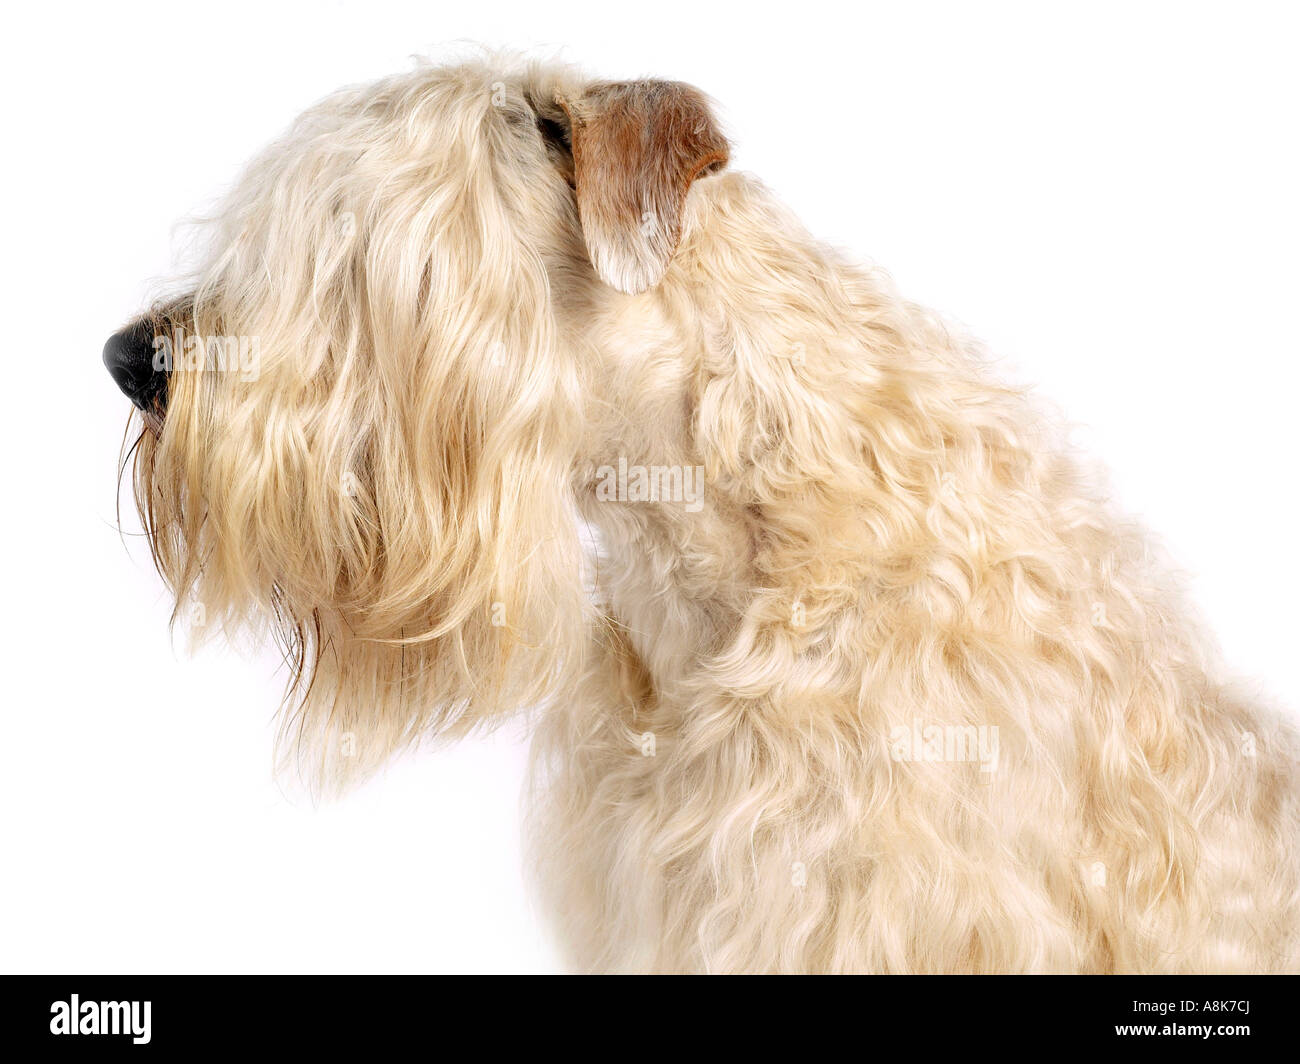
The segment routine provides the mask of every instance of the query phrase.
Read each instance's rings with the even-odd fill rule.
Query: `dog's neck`
[[[873,374],[867,336],[873,307],[883,303],[869,274],[833,261],[755,183],[737,174],[699,182],[686,238],[663,284],[635,298],[606,290],[592,298],[585,341],[586,442],[576,470],[575,490],[584,518],[598,529],[604,550],[598,572],[607,609],[625,627],[660,691],[671,691],[683,674],[682,661],[725,652],[769,588],[787,583],[767,574],[794,569],[805,573],[814,602],[827,565],[861,565],[861,528],[845,531],[840,552],[812,540],[811,528],[855,524],[866,445],[858,436],[861,393]],[[782,601],[769,606],[784,618],[794,604]],[[767,278],[761,289],[748,279]]]
[[[840,259],[817,242],[752,179],[731,174],[699,181],[689,203],[686,236],[662,284],[635,298],[608,291],[592,299],[584,343],[585,442],[576,468],[575,493],[585,518],[600,530],[606,549],[599,576],[611,615],[625,627],[661,691],[672,692],[686,661],[752,661],[760,645],[796,656],[870,627],[864,612],[903,609],[915,598],[947,602],[938,591],[926,599],[926,581],[942,577],[928,562],[929,524],[962,498],[991,499],[993,513],[1031,479],[1064,492],[1070,483],[1053,443],[1024,439],[1022,396],[990,382],[969,342],[899,298],[887,276]],[[704,470],[699,498],[648,499],[632,493],[635,466],[648,478]],[[997,527],[979,527],[954,565],[978,572],[999,538]],[[736,676],[736,684],[757,689],[753,676]]]

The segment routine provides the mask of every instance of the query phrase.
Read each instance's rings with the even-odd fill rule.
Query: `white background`
[[[1281,6],[1078,4],[1072,14],[1031,5],[833,4],[592,3],[423,0],[419,3],[66,5],[9,9],[3,51],[5,408],[5,661],[0,761],[0,968],[36,971],[489,971],[553,969],[557,963],[523,889],[517,828],[524,739],[511,733],[410,759],[343,802],[319,808],[282,794],[270,777],[271,718],[280,692],[274,656],[206,650],[193,657],[168,640],[168,602],[140,541],[114,531],[114,472],[127,406],[99,364],[102,341],[138,308],[175,261],[175,222],[208,206],[248,157],[307,105],[334,88],[408,67],[410,56],[458,39],[555,51],[605,77],[661,76],[694,82],[719,101],[739,167],[761,174],[821,237],[887,266],[907,294],[964,322],[1082,425],[1082,442],[1111,466],[1121,500],[1165,538],[1235,666],[1288,706],[1300,706],[1297,636],[1297,295],[1300,291],[1297,27]]]

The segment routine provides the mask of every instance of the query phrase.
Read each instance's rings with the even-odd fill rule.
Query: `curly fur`
[[[423,737],[456,735],[530,705],[538,712],[530,818],[539,886],[574,969],[613,971],[806,972],[1010,972],[1295,971],[1300,965],[1298,741],[1282,718],[1225,687],[1212,648],[1142,533],[1114,511],[1043,412],[988,371],[978,346],[897,295],[885,278],[818,245],[752,177],[717,170],[727,150],[701,95],[661,83],[591,83],[572,70],[486,58],[412,73],[326,99],[252,165],[216,218],[211,254],[183,295],[154,309],[157,326],[260,339],[258,374],[172,371],[164,419],[145,423],[135,490],[159,567],[177,594],[231,631],[270,622],[297,665],[286,708],[285,752],[315,780],[342,786]],[[600,470],[620,463],[705,470],[702,505],[601,497]],[[997,729],[998,763],[898,758],[895,737],[929,725]],[[582,523],[599,541],[584,553]]]

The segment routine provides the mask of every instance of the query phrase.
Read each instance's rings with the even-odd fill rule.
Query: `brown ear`
[[[578,209],[589,256],[599,276],[614,288],[633,295],[647,289],[660,281],[680,240],[682,206],[694,179],[726,164],[730,149],[711,114],[705,96],[691,86],[674,82],[645,80],[593,84],[578,98],[555,97],[569,116]]]

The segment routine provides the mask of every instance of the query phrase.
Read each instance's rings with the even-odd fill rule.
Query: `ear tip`
[[[586,240],[589,259],[596,273],[604,284],[626,295],[639,295],[656,286],[662,279],[667,270],[670,254],[660,254],[647,244],[639,244],[617,239],[606,239],[597,231],[594,239]]]
[[[595,256],[603,261],[593,263],[597,273],[606,285],[626,295],[640,295],[657,285],[666,271],[666,265],[657,268],[629,257],[624,259],[609,255]]]

